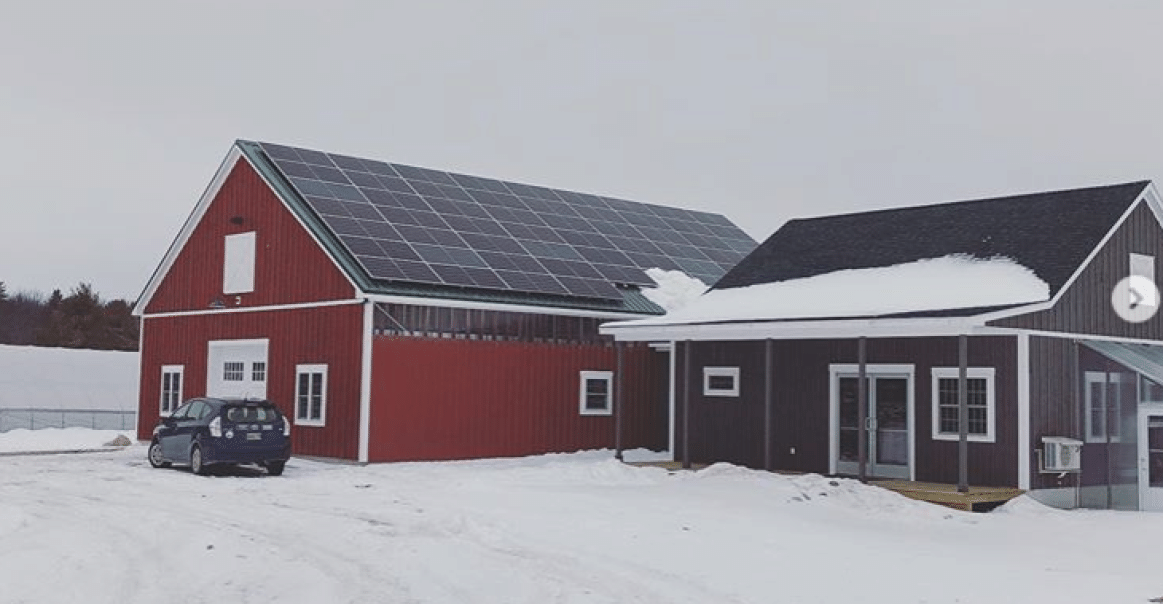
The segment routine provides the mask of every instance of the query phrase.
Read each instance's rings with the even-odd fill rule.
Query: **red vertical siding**
[[[230,306],[260,306],[353,298],[356,292],[344,275],[247,162],[239,159],[164,278],[146,308],[146,314],[187,310],[205,310],[213,299],[220,298]],[[222,292],[225,235],[256,231],[255,289],[250,293],[225,296]],[[231,221],[236,218],[241,218],[241,225]]]
[[[616,370],[616,351],[612,346],[417,338],[378,336],[374,341],[370,461],[429,460],[513,456],[614,446],[614,416],[581,416],[579,412],[579,372],[585,370]],[[623,446],[665,449],[667,416],[667,356],[640,345],[626,347],[624,362]]]
[[[292,432],[293,452],[297,454],[356,459],[358,452],[360,379],[361,374],[363,309],[360,304],[319,308],[210,314],[182,317],[147,318],[144,323],[141,357],[142,361],[138,433],[140,439],[149,439],[159,414],[161,365],[184,365],[183,399],[206,394],[208,342],[213,340],[269,338],[267,396],[286,413],[292,414],[295,389],[295,365],[300,364],[328,364],[326,427],[296,426]]]

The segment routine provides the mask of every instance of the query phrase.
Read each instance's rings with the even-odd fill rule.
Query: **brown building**
[[[621,341],[668,343],[676,352],[671,372],[671,439],[676,460],[699,463],[726,461],[766,469],[1019,488],[1054,506],[1163,510],[1163,316],[1151,313],[1159,307],[1156,258],[1163,252],[1163,207],[1152,183],[1135,183],[798,220],[786,224],[724,276],[697,304],[706,312],[606,324],[601,329]],[[902,285],[885,278],[935,259],[1024,269],[1045,289],[1041,298],[975,303],[1009,286],[997,280],[948,284],[956,272]],[[842,298],[837,305],[821,299],[820,310],[781,313],[782,295],[823,278],[843,280],[854,274],[874,278],[829,296]],[[946,301],[944,305],[845,313],[837,311],[910,288]],[[749,312],[714,314],[715,301],[762,291],[770,286],[769,308],[752,298]],[[1124,319],[1114,308],[1125,303],[1133,320]]]

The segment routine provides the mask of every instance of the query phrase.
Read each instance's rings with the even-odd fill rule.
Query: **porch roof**
[[[1088,341],[1083,341],[1084,345],[1117,362],[1144,375],[1158,383],[1163,384],[1163,347],[1143,344],[1136,344],[1105,341]]]

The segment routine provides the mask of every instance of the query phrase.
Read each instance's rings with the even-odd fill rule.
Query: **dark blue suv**
[[[270,401],[221,398],[196,398],[188,401],[167,417],[162,418],[154,430],[148,453],[149,462],[154,467],[167,467],[172,464],[189,465],[194,473],[201,475],[206,474],[211,466],[219,464],[257,464],[265,467],[270,475],[280,476],[290,455],[290,421]]]

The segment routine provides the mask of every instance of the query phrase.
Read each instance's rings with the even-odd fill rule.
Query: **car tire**
[[[206,475],[208,472],[208,466],[203,462],[202,453],[199,446],[195,445],[191,451],[191,471],[198,475]]]
[[[166,468],[171,466],[170,462],[165,461],[162,455],[160,444],[158,441],[152,441],[149,447],[147,455],[149,462],[153,468]]]
[[[282,475],[285,468],[285,461],[272,461],[265,464],[269,475],[274,476],[278,476]]]

